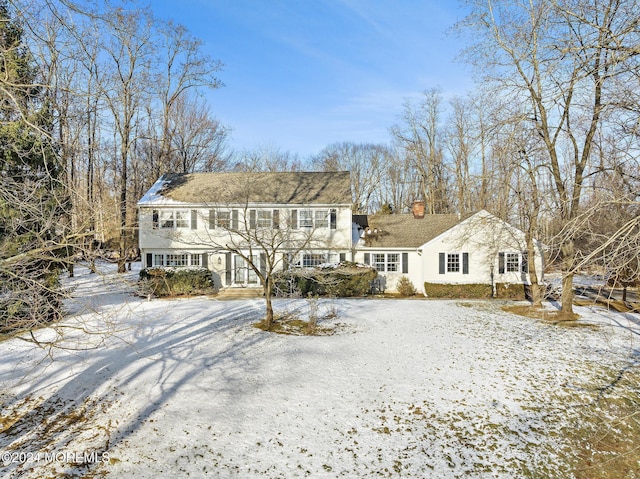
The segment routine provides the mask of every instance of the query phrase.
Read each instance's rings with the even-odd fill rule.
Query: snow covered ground
[[[137,271],[120,278],[105,264],[106,275],[91,275],[81,266],[66,284],[75,289],[65,324],[36,333],[39,341],[57,341],[54,348],[40,348],[17,338],[0,343],[0,454],[0,477],[192,477],[285,478],[308,477],[423,477],[458,478],[571,477],[570,451],[563,431],[580,419],[580,406],[590,402],[626,367],[640,359],[640,316],[586,308],[575,308],[589,327],[564,328],[503,312],[501,302],[367,299],[321,300],[320,313],[337,310],[337,316],[322,322],[337,328],[330,336],[287,336],[264,332],[252,326],[263,315],[263,300],[223,301],[211,298],[147,301],[132,294]],[[275,300],[277,312],[293,312],[305,320],[309,304],[304,300]]]

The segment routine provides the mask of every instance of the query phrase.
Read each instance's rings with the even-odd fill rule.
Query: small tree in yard
[[[397,283],[396,288],[398,292],[401,296],[408,297],[413,296],[417,294],[416,288],[407,276],[402,276]]]

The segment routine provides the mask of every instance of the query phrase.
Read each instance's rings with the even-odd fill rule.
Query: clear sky
[[[270,147],[299,154],[304,159],[332,143],[346,141],[361,143],[390,143],[389,128],[399,120],[405,99],[418,96],[426,89],[440,87],[445,98],[465,94],[472,86],[469,69],[454,59],[462,48],[447,30],[465,14],[456,0],[152,0],[151,6],[157,16],[183,24],[193,35],[203,40],[206,53],[225,64],[218,76],[226,86],[211,93],[209,99],[216,117],[232,130],[230,145],[236,150]]]

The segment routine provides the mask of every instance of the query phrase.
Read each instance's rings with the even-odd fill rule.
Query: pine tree
[[[58,272],[64,258],[59,253],[64,250],[57,223],[64,205],[59,201],[60,195],[59,178],[61,173],[50,138],[51,116],[47,105],[45,89],[38,84],[38,69],[24,42],[24,33],[19,23],[13,19],[8,4],[2,0],[0,4],[0,137],[0,182],[0,332],[30,329],[60,318],[62,295],[58,281]]]

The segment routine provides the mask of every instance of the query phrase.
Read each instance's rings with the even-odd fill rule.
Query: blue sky
[[[444,97],[463,95],[472,88],[470,70],[454,59],[462,47],[445,31],[465,15],[456,0],[368,0],[152,0],[151,5],[157,16],[183,24],[195,36],[203,40],[206,53],[225,63],[219,77],[226,86],[212,92],[208,97],[216,117],[232,129],[230,145],[236,150],[268,147],[299,154],[304,159],[332,143],[346,141],[361,143],[390,143],[389,128],[399,121],[404,101],[432,87],[441,87]]]

